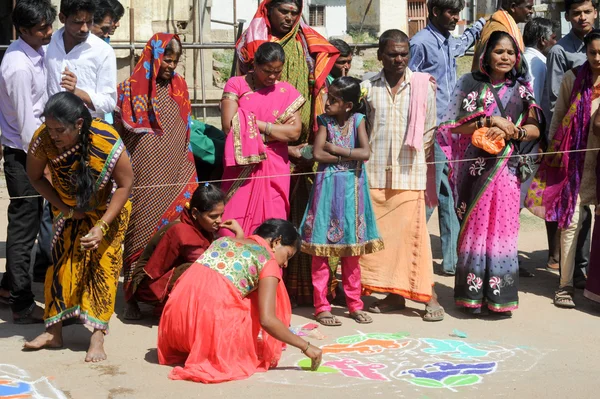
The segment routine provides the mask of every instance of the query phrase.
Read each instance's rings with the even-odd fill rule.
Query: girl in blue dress
[[[331,312],[331,306],[327,299],[330,272],[328,257],[341,257],[342,281],[350,317],[359,323],[371,323],[372,319],[364,312],[361,297],[361,276],[359,262],[360,255],[376,252],[383,249],[383,243],[377,230],[375,217],[370,199],[367,178],[363,165],[369,158],[370,150],[364,115],[358,111],[362,108],[360,81],[350,77],[339,77],[330,86],[324,114],[318,117],[319,129],[315,137],[313,155],[319,166],[301,228],[302,252],[312,255],[312,280],[314,288],[315,319],[325,326],[338,326],[342,324]]]

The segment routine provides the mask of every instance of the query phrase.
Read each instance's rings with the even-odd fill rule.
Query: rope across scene
[[[450,163],[454,164],[466,162],[473,162],[481,159],[485,160],[494,159],[508,159],[517,158],[525,156],[534,157],[540,157],[544,155],[549,155],[573,153],[578,153],[596,151],[600,150],[600,148],[592,148],[588,149],[563,151],[547,152],[536,154],[530,154],[524,155],[520,154],[496,157],[481,157],[448,161],[448,160],[428,162],[413,164],[407,164],[388,166],[384,169],[389,170],[393,168],[400,168],[418,166],[439,164],[440,163]],[[241,180],[243,181],[247,180],[273,178],[279,177],[294,176],[317,175],[317,174],[326,173],[325,171],[319,172],[309,171],[311,172],[291,173],[263,176],[254,176],[238,179],[226,179],[202,181],[197,182],[196,184],[229,182]],[[187,182],[183,183],[169,183],[157,185],[150,185],[133,187],[133,190],[140,189],[147,189],[174,186],[180,186],[182,187],[190,183]],[[7,197],[0,196],[0,200],[4,200],[8,199],[12,200],[21,199],[38,198],[42,195],[33,195],[29,196]],[[342,171],[355,171],[352,169]]]

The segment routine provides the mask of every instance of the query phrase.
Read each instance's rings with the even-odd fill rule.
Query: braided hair
[[[76,207],[79,209],[88,209],[90,206],[90,202],[96,193],[93,174],[89,166],[90,156],[90,142],[92,117],[88,109],[82,100],[74,94],[70,92],[60,92],[50,97],[44,109],[43,116],[57,121],[67,127],[73,128],[79,119],[83,119],[83,124],[80,130],[79,139],[80,148],[78,163],[75,172],[72,176],[74,187],[75,185]]]

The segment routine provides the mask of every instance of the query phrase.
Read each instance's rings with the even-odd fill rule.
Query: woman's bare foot
[[[62,333],[62,323],[57,323],[47,328],[46,332],[43,333],[34,339],[30,341],[25,342],[23,348],[26,350],[38,350],[46,348],[60,348],[63,346]]]
[[[87,352],[85,360],[87,362],[99,362],[105,360],[107,356],[104,350],[103,343],[104,345],[104,335],[102,330],[94,330],[90,340],[90,345]]]
[[[139,320],[142,318],[142,314],[138,304],[134,299],[129,300],[131,301],[126,302],[126,304],[124,312],[124,318],[127,320]]]

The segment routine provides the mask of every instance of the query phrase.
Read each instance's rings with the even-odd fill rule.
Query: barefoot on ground
[[[62,325],[59,323],[49,327],[46,331],[31,341],[24,342],[24,350],[37,350],[47,348],[60,348],[63,346],[62,335]]]
[[[126,304],[124,312],[124,318],[127,320],[138,320],[142,318],[142,314],[138,304],[137,301],[133,300],[126,302]]]
[[[105,360],[107,356],[104,350],[103,343],[104,345],[104,333],[100,330],[95,330],[91,337],[90,341],[90,345],[86,355],[85,362],[99,362]]]

